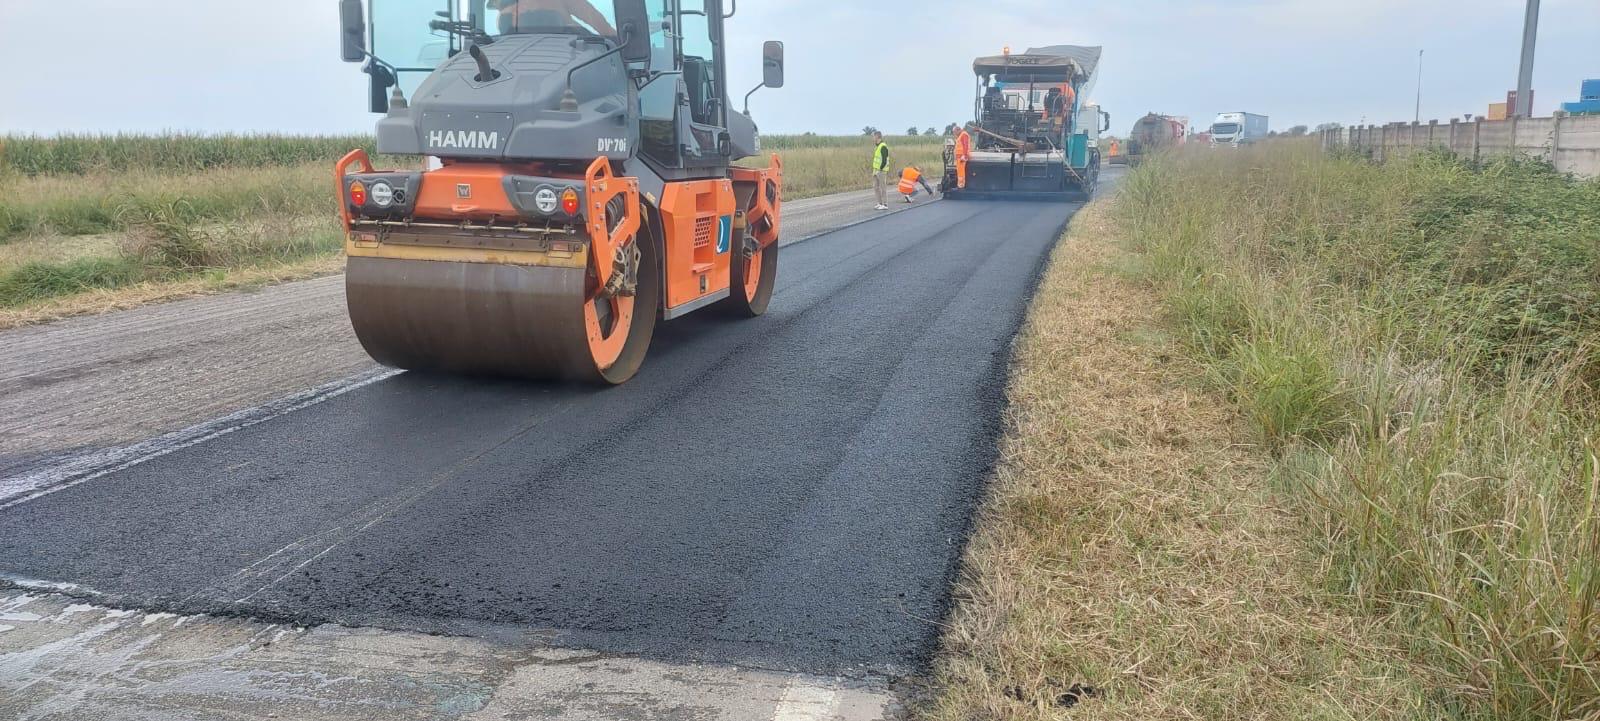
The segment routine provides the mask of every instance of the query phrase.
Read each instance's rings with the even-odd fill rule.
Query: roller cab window
[[[393,69],[394,78],[405,97],[412,97],[425,78],[448,59],[454,51],[453,38],[447,33],[430,27],[431,22],[451,15],[452,3],[447,0],[370,0],[368,26],[371,37],[372,54]]]
[[[487,0],[482,17],[484,29],[492,35],[547,33],[589,35],[612,37],[617,36],[614,7],[609,0],[590,2],[586,0]]]

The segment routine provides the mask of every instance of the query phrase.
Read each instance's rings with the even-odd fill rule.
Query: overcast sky
[[[1146,111],[1185,115],[1205,126],[1217,112],[1241,110],[1269,114],[1275,129],[1316,123],[1409,120],[1414,112],[1417,52],[1426,49],[1423,119],[1479,114],[1515,85],[1524,3],[1519,0],[936,0],[744,0],[731,26],[730,74],[738,87],[753,86],[760,72],[760,41],[779,38],[787,43],[789,87],[759,92],[751,107],[764,132],[851,133],[871,124],[894,132],[969,119],[972,105],[971,59],[1008,45],[1091,44],[1106,47],[1095,99],[1113,114],[1113,131],[1123,133]],[[365,112],[365,75],[338,60],[336,0],[288,0],[134,3],[123,0],[77,0],[71,3],[0,0],[0,131],[29,133],[151,131],[326,133],[369,132],[376,118]],[[1577,100],[1581,79],[1600,76],[1600,0],[1545,0],[1535,79],[1537,113],[1548,114],[1562,101]]]

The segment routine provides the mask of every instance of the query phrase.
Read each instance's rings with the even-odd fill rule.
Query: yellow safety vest
[[[875,149],[872,162],[872,170],[876,172],[886,172],[889,167],[889,158],[890,152],[889,147],[886,142],[879,144]]]

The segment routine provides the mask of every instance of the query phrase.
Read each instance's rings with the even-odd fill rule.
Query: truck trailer
[[[950,199],[986,197],[1000,199],[1086,199],[1093,193],[1101,164],[1099,135],[1109,129],[1109,116],[1089,101],[1102,48],[1064,45],[1030,49],[1021,55],[1009,53],[975,59],[973,67],[976,78],[975,122],[971,137],[971,152],[960,158],[954,145],[947,148],[941,191]]]
[[[1211,127],[1210,133],[1212,146],[1232,146],[1236,147],[1250,144],[1266,139],[1269,133],[1269,120],[1267,116],[1243,112],[1229,112],[1219,114]]]

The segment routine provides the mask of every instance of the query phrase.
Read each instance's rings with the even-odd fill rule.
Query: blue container
[[[1581,99],[1584,101],[1600,101],[1600,79],[1590,79],[1584,81],[1582,85]]]
[[[1564,103],[1562,107],[1563,111],[1575,115],[1583,115],[1600,114],[1600,100],[1591,100],[1575,103]]]

